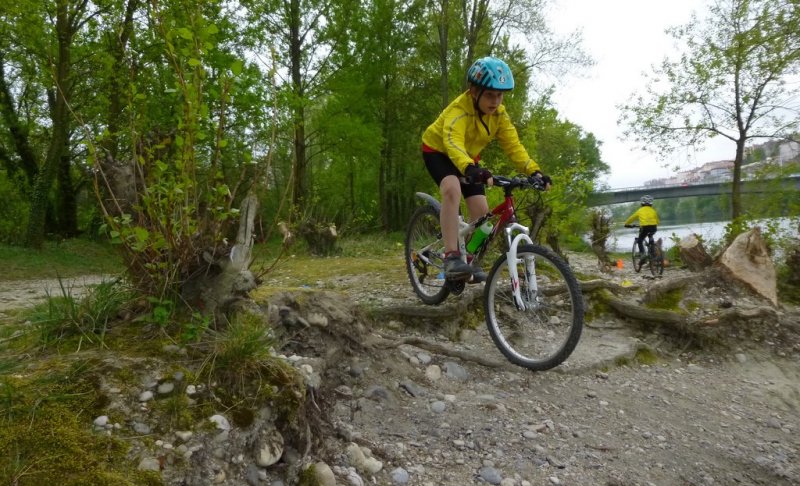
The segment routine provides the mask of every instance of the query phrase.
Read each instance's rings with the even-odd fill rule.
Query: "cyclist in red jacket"
[[[462,261],[458,245],[458,210],[462,194],[465,198],[470,218],[474,220],[488,212],[488,205],[483,184],[492,185],[492,173],[479,164],[481,150],[491,141],[496,139],[503,150],[519,171],[529,176],[540,178],[548,187],[551,182],[550,178],[542,174],[539,166],[529,155],[520,142],[517,132],[502,103],[504,93],[514,88],[514,82],[510,67],[503,61],[493,57],[484,57],[474,62],[467,72],[470,88],[454,100],[425,131],[422,138],[423,159],[430,174],[440,188],[442,202],[440,220],[446,252],[444,266],[446,279],[468,279],[472,277],[474,281],[485,281],[486,274]]]

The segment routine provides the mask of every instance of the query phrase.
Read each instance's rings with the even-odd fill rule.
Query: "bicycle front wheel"
[[[435,305],[444,301],[451,291],[445,284],[443,264],[445,250],[441,232],[438,212],[432,206],[421,206],[414,212],[408,226],[405,241],[405,258],[407,271],[413,290],[424,303],[431,305]]]
[[[638,247],[638,238],[635,238],[634,241],[631,254],[632,259],[633,267],[636,273],[639,273],[642,267],[642,264],[639,257],[637,257]]]
[[[494,343],[508,360],[517,365],[536,371],[551,369],[566,360],[575,348],[581,335],[584,319],[583,300],[577,280],[566,263],[551,250],[537,245],[520,245],[517,249],[517,262],[512,262],[517,271],[520,298],[516,299],[514,293],[515,284],[512,280],[506,255],[501,256],[494,265],[488,277],[484,293],[484,307],[487,326]]]

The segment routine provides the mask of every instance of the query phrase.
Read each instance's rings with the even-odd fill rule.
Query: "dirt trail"
[[[110,277],[98,275],[85,275],[85,276],[57,279],[0,281],[0,315],[5,315],[9,310],[32,306],[42,302],[49,296],[70,295],[74,297],[78,297],[84,294],[88,286],[96,285]]]
[[[708,485],[715,484],[776,485],[800,484],[800,441],[797,434],[800,421],[800,347],[779,347],[769,340],[748,337],[748,323],[737,323],[725,345],[711,350],[694,347],[690,341],[655,329],[644,330],[636,324],[606,312],[589,321],[576,351],[562,366],[549,372],[532,373],[520,368],[493,369],[408,345],[372,356],[361,356],[339,366],[345,371],[332,416],[347,437],[367,445],[385,462],[384,470],[373,477],[376,484],[391,484],[397,467],[411,474],[409,484],[428,485],[494,484],[509,485]],[[484,327],[462,331],[455,342],[448,324],[421,326],[381,317],[381,308],[415,304],[415,299],[407,283],[375,286],[372,278],[343,278],[317,284],[320,288],[344,293],[377,316],[378,332],[417,336],[484,356],[500,356]],[[657,281],[624,267],[603,278],[645,288]],[[595,259],[576,254],[570,258],[571,267],[585,275],[598,275]],[[781,307],[780,320],[790,330],[800,314],[796,307]],[[656,355],[655,363],[646,364],[636,361],[636,351],[644,345]],[[668,267],[664,279],[684,277],[689,271]],[[697,298],[713,309],[716,305],[705,288]],[[343,444],[331,438],[331,450],[343,449]],[[747,303],[731,296],[736,305]],[[636,294],[625,297],[635,302]]]

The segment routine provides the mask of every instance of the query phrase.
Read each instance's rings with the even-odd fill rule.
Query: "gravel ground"
[[[333,415],[346,437],[368,446],[385,467],[371,478],[377,484],[407,483],[423,485],[500,484],[509,486],[530,484],[613,485],[800,484],[798,427],[800,423],[800,369],[797,348],[775,349],[770,343],[735,340],[714,351],[685,347],[685,342],[654,332],[644,332],[624,320],[607,315],[588,324],[578,349],[564,365],[550,372],[532,373],[522,369],[493,369],[404,345],[395,352],[339,364],[345,378]],[[414,329],[411,333],[481,355],[501,357],[482,326],[473,331],[464,331],[457,344],[434,328]],[[379,307],[415,301],[407,287],[353,290],[360,302]],[[624,268],[604,277],[621,284],[625,280],[645,288],[655,282]],[[593,258],[577,255],[570,258],[572,267],[582,273],[598,273]],[[656,361],[645,365],[631,358],[643,343],[656,353]],[[797,323],[798,309],[782,307],[780,319]],[[408,335],[410,329],[397,322],[383,323],[401,335]],[[663,278],[677,278],[687,273],[670,267]]]

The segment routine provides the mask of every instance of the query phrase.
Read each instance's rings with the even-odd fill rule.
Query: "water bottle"
[[[493,226],[490,221],[487,221],[476,229],[467,245],[467,249],[469,253],[475,253],[480,247],[492,231]]]

